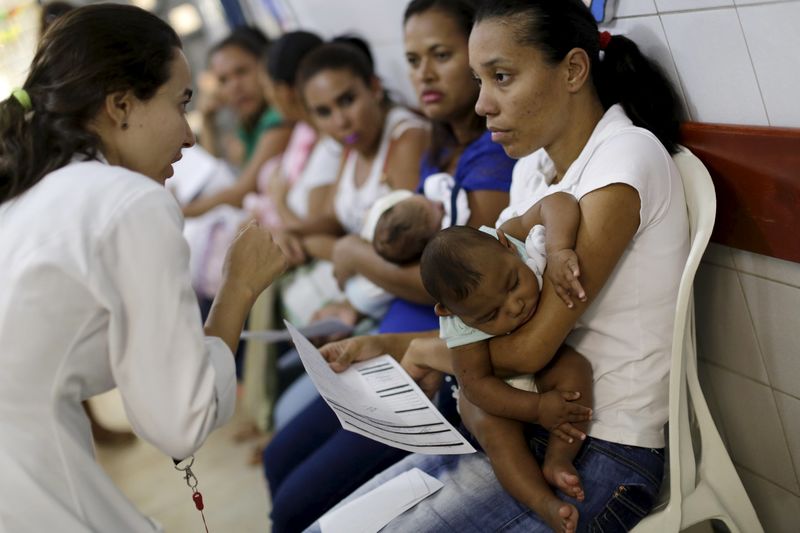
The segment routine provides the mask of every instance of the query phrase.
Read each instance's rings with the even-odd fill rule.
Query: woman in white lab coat
[[[135,432],[171,457],[184,458],[195,451],[213,429],[225,423],[234,411],[235,387],[233,355],[244,318],[255,298],[284,267],[285,261],[269,234],[253,223],[241,232],[228,253],[225,280],[203,331],[188,272],[188,248],[181,234],[181,211],[163,185],[182,149],[195,143],[183,112],[191,96],[189,68],[176,33],[156,16],[128,5],[95,5],[74,10],[57,21],[40,44],[24,86],[0,103],[0,428],[0,530],[18,532],[39,531],[152,531],[160,529],[128,502],[94,460],[89,423],[80,402],[117,386]]]

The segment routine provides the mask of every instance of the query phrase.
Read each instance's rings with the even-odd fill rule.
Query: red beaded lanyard
[[[173,460],[175,464],[174,468],[179,471],[184,473],[184,478],[188,486],[192,491],[192,498],[197,509],[201,514],[206,533],[209,533],[208,527],[203,513],[204,505],[201,493],[197,489],[198,481],[191,468],[194,462],[194,457],[193,455],[182,461]],[[180,464],[188,460],[189,461],[187,465],[182,467]]]

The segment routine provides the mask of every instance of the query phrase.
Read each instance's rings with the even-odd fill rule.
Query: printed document
[[[334,411],[343,427],[348,430],[397,448],[417,453],[430,454],[457,454],[474,453],[475,449],[468,442],[441,414],[398,363],[388,354],[354,364],[344,372],[338,373],[333,372],[318,350],[289,323],[285,323],[306,370],[322,396]]]

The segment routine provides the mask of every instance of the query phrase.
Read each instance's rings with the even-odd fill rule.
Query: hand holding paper
[[[452,454],[475,453],[474,449],[454,427],[447,421],[408,375],[392,357],[387,355],[356,363],[341,373],[334,373],[316,348],[290,324],[286,322],[287,328],[309,375],[322,396],[333,410],[344,428],[390,446],[417,453],[434,454]]]

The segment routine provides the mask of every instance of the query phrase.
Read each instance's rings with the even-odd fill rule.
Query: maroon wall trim
[[[701,159],[708,169],[715,184],[718,204],[716,221],[712,241],[725,245],[789,261],[800,262],[800,129],[686,123],[681,127],[682,143]]]

